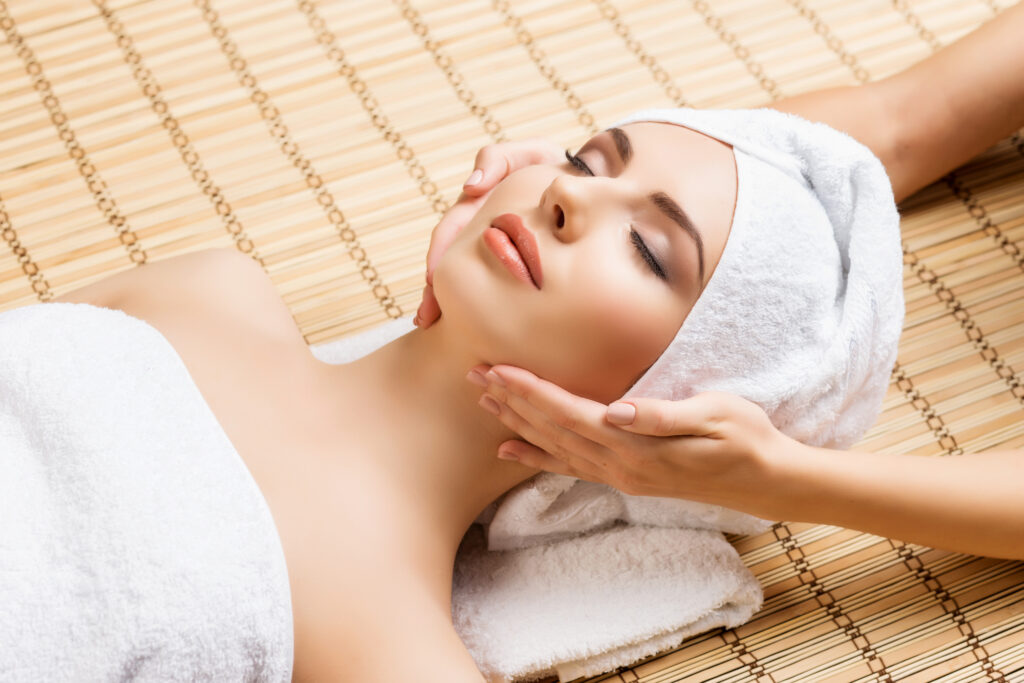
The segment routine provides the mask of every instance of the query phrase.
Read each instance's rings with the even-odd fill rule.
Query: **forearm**
[[[899,201],[990,147],[994,143],[1024,126],[1024,18],[1024,1],[982,26],[916,64],[892,76],[865,85],[838,87],[802,94],[772,103],[771,107],[822,122],[847,133],[869,147],[883,163],[892,183],[895,200]]]
[[[1020,3],[915,65],[877,83],[899,125],[890,163],[901,184],[895,190],[899,198],[906,196],[966,162],[1024,125],[1024,3]]]
[[[836,451],[794,444],[775,460],[772,481],[761,509],[768,518],[835,525],[936,548],[993,557],[1024,559],[1024,451],[1007,451],[943,457],[915,456]]]

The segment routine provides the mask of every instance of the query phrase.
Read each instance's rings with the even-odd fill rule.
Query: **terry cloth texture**
[[[284,553],[270,510],[256,483],[209,408],[174,348],[154,327],[123,312],[85,304],[45,303],[13,309],[0,314],[0,577],[0,681],[291,681],[293,659],[293,634],[290,591]]]

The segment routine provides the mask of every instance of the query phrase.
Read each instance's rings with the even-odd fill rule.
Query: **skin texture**
[[[386,469],[402,493],[395,516],[418,519],[425,561],[447,568],[466,529],[485,506],[538,469],[496,460],[490,454],[516,433],[479,411],[480,387],[466,382],[467,371],[480,364],[511,363],[545,373],[593,400],[605,402],[618,398],[668,345],[698,295],[694,243],[676,224],[651,213],[645,196],[661,189],[687,208],[704,236],[705,280],[709,278],[725,244],[735,199],[735,169],[731,148],[694,131],[670,124],[637,124],[626,127],[635,149],[628,171],[615,166],[614,151],[608,144],[590,147],[581,154],[599,176],[589,177],[565,162],[534,165],[508,176],[490,196],[439,263],[434,275],[434,288],[446,314],[428,328],[418,329],[350,364],[322,367],[325,392],[353,450],[371,453],[377,465]],[[544,274],[541,290],[514,277],[484,244],[482,236],[494,216],[516,211],[536,236]],[[669,284],[654,276],[628,237],[627,222],[632,222],[677,277]],[[681,173],[669,183],[661,169],[668,160],[706,155],[699,185],[690,187]],[[443,595],[450,589],[450,577],[438,571],[434,587]],[[593,372],[593,368],[615,368],[614,372]]]
[[[410,545],[424,582],[443,606],[450,598],[452,559],[466,529],[489,502],[539,470],[493,458],[498,445],[517,436],[511,429],[480,411],[481,387],[466,381],[467,371],[480,364],[512,363],[547,373],[593,400],[607,402],[621,395],[669,343],[698,295],[694,242],[674,223],[651,214],[646,196],[661,189],[687,208],[704,236],[705,280],[710,276],[724,246],[735,201],[735,167],[730,147],[672,123],[627,126],[635,150],[628,171],[616,167],[611,146],[589,148],[582,153],[598,176],[588,177],[565,161],[534,165],[509,175],[489,197],[440,262],[434,274],[434,288],[446,314],[428,328],[417,329],[353,363],[318,367],[318,395],[327,396],[328,412],[338,416],[339,439],[350,452],[366,454],[392,489],[391,518]],[[536,236],[544,274],[541,290],[514,277],[484,244],[482,236],[494,216],[517,212]],[[672,284],[657,278],[627,238],[630,221],[677,276]],[[704,155],[699,187],[688,186],[686,174],[677,174],[670,185],[662,170],[668,161]],[[615,366],[616,372],[593,372]]]
[[[534,165],[506,177],[440,261],[434,274],[434,287],[445,314],[428,328],[416,330],[349,364],[330,366],[318,362],[310,392],[336,421],[336,431],[320,441],[345,444],[343,451],[309,467],[314,484],[297,494],[322,499],[324,485],[342,502],[356,481],[359,495],[374,500],[372,534],[359,527],[360,566],[397,568],[384,574],[377,568],[357,582],[405,590],[402,607],[434,622],[427,649],[439,653],[438,681],[479,681],[472,662],[453,629],[440,626],[450,613],[453,562],[461,539],[479,512],[500,495],[539,470],[492,457],[499,444],[518,436],[501,421],[480,411],[481,387],[467,379],[467,370],[482,363],[512,362],[551,372],[567,385],[600,401],[614,400],[663,351],[686,316],[702,285],[692,277],[696,262],[693,242],[676,224],[651,216],[645,197],[654,190],[663,190],[692,212],[692,218],[705,235],[705,277],[709,277],[725,243],[735,198],[735,168],[730,147],[670,123],[629,126],[635,150],[628,172],[614,167],[611,148],[583,152],[599,177],[587,176],[564,161]],[[384,649],[388,640],[363,635],[342,640],[359,644],[360,660],[337,656],[338,613],[353,614],[352,597],[326,574],[310,588],[318,597],[341,589],[335,600],[303,600],[305,611],[296,628],[297,660],[318,663],[306,671],[326,672],[348,679],[380,672],[381,662],[399,666]],[[543,288],[539,290],[512,275],[485,246],[481,237],[495,215],[517,212],[535,234],[543,264]],[[702,182],[720,181],[718,187],[689,188],[678,176],[668,185],[661,169],[671,160],[706,155]],[[654,276],[627,237],[630,220],[678,276],[671,286]],[[422,674],[395,671],[388,680],[422,680]],[[609,323],[626,318],[632,321],[609,335]],[[357,519],[359,515],[331,513],[331,519]],[[615,373],[592,372],[615,364],[622,367]]]
[[[529,368],[577,394],[608,402],[622,395],[669,345],[720,258],[729,231],[736,192],[735,166],[730,146],[679,125],[640,122],[623,127],[634,148],[631,160],[624,166],[609,132],[599,134],[582,147],[579,156],[596,175],[592,177],[565,164],[537,164],[512,172],[495,189],[440,259],[433,277],[433,289],[447,322],[478,355]],[[542,289],[537,290],[510,275],[480,238],[493,219],[506,212],[516,212],[536,237],[544,275]],[[656,191],[666,192],[688,213],[702,235],[704,262],[703,281],[698,276],[698,256],[694,240],[652,205],[647,196]],[[668,274],[668,282],[658,279],[630,240],[631,227],[637,231]]]
[[[706,393],[681,402],[642,400],[605,407],[519,368],[479,366],[476,375],[488,390],[481,406],[523,437],[502,445],[498,454],[527,465],[605,483],[639,495],[675,496],[718,503],[768,518],[831,524],[954,551],[1024,560],[1024,509],[1017,490],[1024,475],[1024,453],[1017,451],[990,452],[956,458],[911,458],[895,455],[865,454],[845,458],[841,452],[803,446],[775,430],[758,407],[738,397]],[[881,159],[889,175],[897,202],[1024,125],[1024,7],[1023,3],[908,70],[867,86],[833,88],[786,99],[772,107],[824,122],[861,140]],[[430,249],[436,255],[455,228],[445,224]],[[999,68],[982,68],[999,53]],[[484,160],[500,156],[495,149]]]

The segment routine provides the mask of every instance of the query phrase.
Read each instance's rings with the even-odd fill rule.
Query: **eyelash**
[[[631,241],[640,255],[655,275],[655,276],[667,282],[667,277],[664,271],[647,246],[640,235],[635,229],[631,227],[629,236]],[[595,175],[586,163],[576,155],[574,155],[565,149],[565,155],[568,162],[576,169],[588,175],[593,176]]]

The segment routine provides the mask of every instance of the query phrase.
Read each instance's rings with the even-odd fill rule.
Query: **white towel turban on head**
[[[681,125],[732,145],[737,164],[737,199],[731,230],[719,264],[670,346],[625,395],[678,400],[711,389],[738,394],[762,406],[779,429],[805,443],[843,448],[857,440],[875,421],[890,377],[903,318],[902,263],[897,212],[889,180],[879,160],[861,143],[829,126],[770,109],[702,110],[684,108],[642,110],[613,125],[652,121]]]
[[[613,126],[645,121],[682,125],[731,145],[737,162],[737,199],[730,233],[718,266],[668,348],[622,398],[643,397],[679,400],[707,391],[724,391],[740,395],[762,406],[779,430],[807,444],[846,448],[862,436],[877,418],[895,359],[903,318],[902,263],[898,216],[889,180],[880,161],[862,143],[828,126],[772,109],[706,110],[678,108],[640,110]],[[621,520],[630,523],[717,529],[735,533],[751,533],[768,527],[764,520],[720,507],[676,499],[629,496],[603,485],[543,472],[516,487],[479,518],[488,525],[488,546],[491,550],[524,547],[571,536]]]

